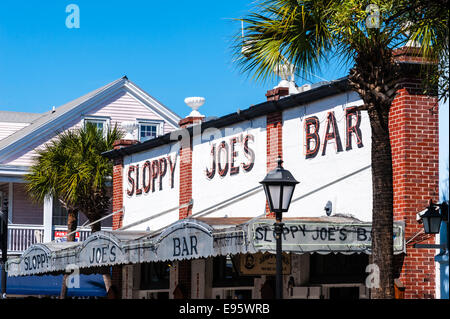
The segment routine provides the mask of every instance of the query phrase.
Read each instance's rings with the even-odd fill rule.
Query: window
[[[97,128],[98,129],[104,132],[105,133],[109,123],[109,119],[108,118],[92,117],[87,117],[84,119],[84,123],[90,123],[94,124]]]
[[[53,225],[58,226],[67,226],[68,218],[67,210],[63,207],[62,206],[57,198],[53,198],[53,210],[52,219]]]
[[[139,141],[143,142],[148,140],[151,139],[155,138],[161,134],[161,132],[162,122],[154,121],[139,120],[138,122],[139,128]]]

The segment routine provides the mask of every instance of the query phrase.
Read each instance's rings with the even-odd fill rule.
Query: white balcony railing
[[[18,254],[23,252],[29,247],[34,244],[39,243],[43,243],[44,237],[44,225],[30,225],[8,224],[8,254]],[[83,241],[91,234],[90,228],[82,228],[78,228],[77,241]],[[61,231],[66,231],[68,227],[60,226],[54,226],[52,232]],[[102,227],[102,230],[111,230],[111,227]],[[52,234],[52,238],[55,236]]]

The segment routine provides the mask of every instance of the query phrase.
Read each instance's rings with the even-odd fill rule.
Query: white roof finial
[[[188,106],[192,108],[192,110],[188,117],[204,117],[204,115],[203,115],[198,112],[198,108],[200,108],[205,102],[205,98],[203,97],[186,97],[184,101]]]

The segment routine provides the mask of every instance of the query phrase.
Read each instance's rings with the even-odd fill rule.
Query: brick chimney
[[[417,242],[435,244],[435,236],[421,234],[423,226],[417,223],[416,214],[427,206],[429,200],[438,201],[439,187],[439,130],[438,101],[437,96],[431,96],[423,94],[422,80],[420,76],[420,66],[430,62],[423,59],[419,53],[419,48],[413,47],[403,47],[393,52],[394,58],[400,63],[402,70],[400,85],[390,110],[389,125],[392,153],[394,196],[394,220],[405,222],[405,240],[410,242],[406,247],[406,254],[396,256],[396,268],[397,276],[405,288],[405,298],[410,299],[435,298],[436,285],[435,264],[434,257],[436,253],[435,250],[414,248],[413,244]]]
[[[282,96],[286,96],[289,95],[289,87],[277,87],[271,90],[268,90],[266,94],[265,94],[267,98],[267,101],[278,101]]]

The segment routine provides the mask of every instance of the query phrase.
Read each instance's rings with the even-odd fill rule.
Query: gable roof
[[[178,123],[181,119],[178,115],[169,109],[154,98],[138,87],[125,76],[118,79],[61,106],[34,118],[29,125],[5,138],[0,141],[0,163],[4,160],[23,150],[33,140],[38,136],[50,132],[56,132],[59,127],[72,116],[81,114],[84,109],[89,108],[104,101],[105,99],[114,95],[121,90],[129,93],[148,107],[154,112],[162,117],[170,124],[176,128],[178,127]],[[15,117],[20,117],[17,113]],[[29,119],[34,116],[28,116]]]
[[[27,113],[23,112],[7,111],[0,111],[0,122],[19,123],[31,123],[43,115],[39,113]]]

